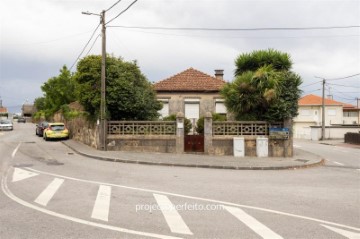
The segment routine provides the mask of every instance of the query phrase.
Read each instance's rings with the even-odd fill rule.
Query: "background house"
[[[215,76],[212,76],[192,68],[186,70],[168,78],[160,81],[154,84],[154,88],[156,91],[158,100],[163,103],[163,107],[159,114],[163,117],[180,112],[184,113],[185,117],[191,120],[193,124],[201,117],[205,115],[206,112],[213,112],[226,115],[227,111],[222,98],[219,93],[224,84],[226,83],[223,79],[223,70],[215,70]]]
[[[296,138],[311,139],[311,126],[322,126],[322,97],[311,94],[303,97],[299,100],[298,105],[299,103],[298,116],[294,120],[294,137]],[[353,125],[359,124],[359,113],[360,109],[358,107],[329,99],[325,99],[325,126],[332,126]]]
[[[3,107],[1,98],[0,101],[0,119],[3,118],[8,118],[8,111],[6,107]]]

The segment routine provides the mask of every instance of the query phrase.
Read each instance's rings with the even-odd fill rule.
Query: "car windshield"
[[[12,123],[8,120],[1,120],[0,124],[1,123],[2,124],[10,124]]]
[[[63,125],[52,125],[50,126],[51,130],[56,131],[60,131],[65,129],[65,126]]]

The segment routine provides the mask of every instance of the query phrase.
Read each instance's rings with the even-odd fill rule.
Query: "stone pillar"
[[[211,153],[212,149],[212,115],[210,112],[206,112],[204,119],[204,150],[205,154],[213,154]]]
[[[284,122],[284,128],[289,128],[289,138],[288,140],[284,140],[284,156],[287,157],[293,157],[293,123],[292,119],[285,119]]]
[[[176,118],[176,153],[180,153],[178,154],[184,153],[184,142],[185,128],[184,115],[182,112],[178,112]]]

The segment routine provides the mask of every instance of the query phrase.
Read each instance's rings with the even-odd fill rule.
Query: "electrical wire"
[[[106,12],[110,10],[120,2],[122,1],[120,0],[115,3],[110,7],[106,10],[104,11]]]
[[[74,66],[80,58],[83,53],[88,45],[89,45],[90,42],[94,36],[100,25],[100,23],[99,23],[93,32],[90,38],[86,44],[85,45],[81,52],[78,56],[77,58],[72,65],[69,70],[70,72]]]
[[[267,27],[259,28],[206,28],[176,27],[163,27],[147,26],[149,27],[143,26],[130,26],[117,25],[113,26],[107,26],[110,27],[122,28],[131,29],[154,30],[167,30],[174,31],[172,30],[189,31],[289,31],[289,30],[293,31],[314,30],[320,30],[339,29],[360,28],[360,25],[348,26],[330,26],[308,27],[273,27],[265,28]],[[136,2],[138,0],[135,0],[132,4]],[[113,20],[113,18],[111,21],[107,22],[107,24]]]
[[[359,88],[360,90],[360,87],[356,86],[343,85],[339,84],[327,83],[328,85],[332,85],[344,87],[357,88]]]
[[[307,87],[312,85],[320,83],[322,81],[318,81],[304,86],[301,86],[301,88]]]
[[[88,55],[94,46],[97,40],[101,35],[102,34],[98,34],[98,35],[95,39],[89,50],[85,55],[85,57],[88,56]]]
[[[108,24],[117,18],[128,10],[131,6],[135,4],[138,0],[134,0],[127,8],[122,11],[116,16],[107,22],[106,21],[106,26]]]
[[[358,74],[355,74],[343,77],[328,79],[326,79],[327,81],[340,80],[355,77],[353,76],[357,76],[360,75],[360,73],[356,73]]]

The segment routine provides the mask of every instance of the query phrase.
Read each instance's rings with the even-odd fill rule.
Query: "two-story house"
[[[322,97],[311,94],[305,96],[300,99],[298,103],[299,107],[298,112],[298,116],[294,119],[294,123],[293,127],[294,131],[294,137],[297,138],[311,139],[311,130],[310,126],[322,126]],[[359,124],[359,108],[355,107],[355,106],[336,101],[331,99],[326,98],[324,103],[325,107],[325,126],[329,126],[349,124]]]
[[[215,76],[212,76],[192,68],[186,70],[168,78],[160,81],[154,84],[154,88],[156,91],[158,100],[163,103],[163,107],[159,114],[163,117],[181,112],[185,115],[185,117],[191,120],[193,124],[201,117],[205,115],[206,112],[213,112],[221,114],[225,114],[227,113],[224,101],[220,95],[220,91],[226,82],[223,80],[223,70],[215,70]]]

